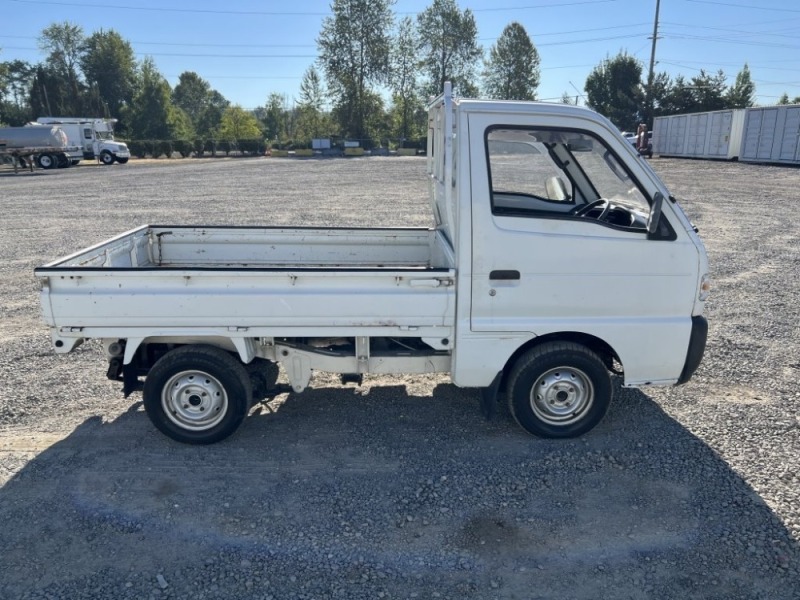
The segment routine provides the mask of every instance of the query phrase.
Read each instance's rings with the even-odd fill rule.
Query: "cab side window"
[[[508,210],[533,210],[566,213],[575,206],[575,197],[574,188],[545,146],[526,130],[499,129],[488,132],[487,141],[487,150],[491,176],[493,209]]]
[[[92,130],[91,128],[84,128],[83,130],[84,138],[88,140],[89,140],[93,139]]]
[[[603,143],[588,132],[542,128],[531,128],[498,126],[487,129],[485,140],[489,173],[492,210],[493,214],[544,218],[593,219],[606,226],[645,232],[650,213],[650,203],[644,192],[619,160]]]

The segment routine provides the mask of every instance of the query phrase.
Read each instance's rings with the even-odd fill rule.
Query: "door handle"
[[[507,281],[520,279],[520,272],[516,270],[494,270],[490,272],[489,277],[490,280],[503,280]]]

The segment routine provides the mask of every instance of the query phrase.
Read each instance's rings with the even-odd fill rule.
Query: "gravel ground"
[[[149,598],[358,599],[362,598],[547,599],[645,598],[800,599],[800,328],[796,303],[800,295],[800,170],[744,164],[656,159],[652,163],[699,227],[709,251],[715,288],[708,304],[710,338],[706,358],[691,383],[678,388],[618,391],[609,416],[595,431],[578,440],[550,441],[528,437],[503,410],[491,423],[480,416],[476,391],[456,389],[443,377],[368,377],[361,387],[341,386],[334,377],[318,375],[304,394],[282,396],[250,417],[234,437],[211,447],[185,447],[156,432],[144,414],[139,393],[124,401],[119,384],[107,381],[100,345],[91,343],[66,356],[54,356],[40,316],[34,267],[141,224],[430,225],[423,160],[412,157],[340,160],[273,159],[152,161],[15,175],[0,170],[0,550],[0,598]]]

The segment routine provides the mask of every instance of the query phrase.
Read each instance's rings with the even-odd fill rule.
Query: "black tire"
[[[279,367],[277,363],[265,359],[257,358],[250,363],[244,366],[250,378],[252,387],[252,403],[255,404],[266,398],[269,392],[275,388],[279,373]]]
[[[144,406],[148,416],[157,429],[169,437],[179,442],[193,444],[211,444],[222,440],[233,434],[243,421],[252,404],[252,387],[249,375],[241,362],[225,351],[212,346],[200,345],[189,345],[172,350],[159,359],[147,375],[143,391]]]
[[[118,158],[116,159],[119,164],[125,164],[127,163],[129,159],[127,158]]]
[[[114,156],[108,151],[103,151],[100,155],[100,161],[105,165],[112,165],[114,162]]]
[[[42,154],[38,156],[37,161],[38,165],[43,169],[54,169],[57,165],[57,160],[55,156],[50,154]]]
[[[593,352],[579,344],[563,342],[552,342],[535,348],[520,357],[509,375],[507,393],[510,411],[517,423],[531,434],[546,438],[569,438],[581,436],[594,428],[604,417],[610,405],[612,390],[610,376],[602,360]]]
[[[65,155],[62,154],[57,157],[57,167],[60,168],[67,168],[71,166],[72,164],[70,158]]]
[[[74,166],[76,166],[81,162],[80,159],[72,159],[71,161],[71,165]]]

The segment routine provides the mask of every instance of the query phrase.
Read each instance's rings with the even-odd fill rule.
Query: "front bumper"
[[[704,353],[706,345],[708,332],[708,323],[705,317],[701,316],[692,316],[692,327],[688,349],[684,367],[676,385],[687,383],[701,363]]]

